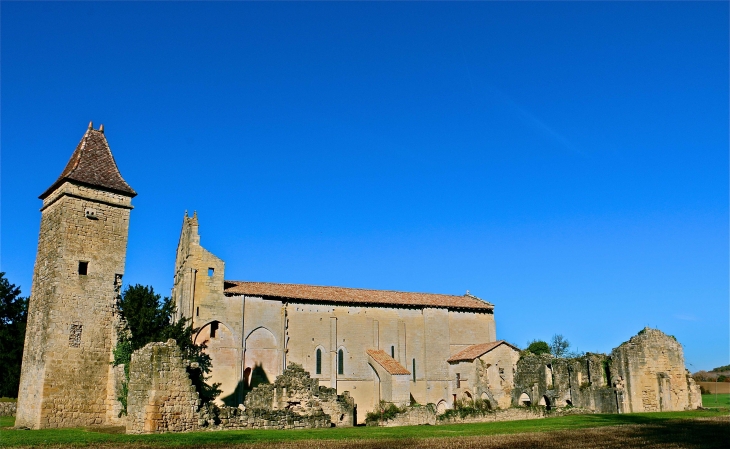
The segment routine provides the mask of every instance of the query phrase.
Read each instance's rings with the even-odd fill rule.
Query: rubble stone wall
[[[132,354],[130,365],[130,377],[128,389],[128,402],[127,433],[137,434],[144,433],[179,432],[197,430],[199,423],[199,396],[188,375],[185,362],[175,341],[171,339],[164,343],[151,343]]]
[[[685,368],[682,346],[673,338],[656,329],[646,328],[637,335],[613,350],[611,356],[611,368],[619,397],[622,411],[629,412],[669,411],[690,409],[701,406],[701,398],[698,387]]]
[[[512,405],[519,406],[524,393],[528,396],[532,405],[543,405],[547,408],[571,406],[588,409],[601,413],[614,413],[660,411],[676,411],[696,408],[702,406],[699,389],[685,367],[681,345],[673,338],[656,329],[646,328],[627,342],[614,349],[610,355],[589,353],[583,356],[574,358],[555,358],[548,354],[537,356],[533,354],[523,354],[516,366],[515,385],[512,395]]]
[[[16,414],[16,409],[17,403],[15,402],[0,402],[0,416],[15,416]]]

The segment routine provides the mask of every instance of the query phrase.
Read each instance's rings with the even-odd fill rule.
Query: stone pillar
[[[339,359],[338,361],[337,340],[337,317],[330,317],[330,350],[331,370],[330,377],[331,375],[330,387],[336,390],[337,388],[337,379],[338,367]]]

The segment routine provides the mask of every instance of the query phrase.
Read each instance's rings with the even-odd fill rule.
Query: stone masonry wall
[[[701,398],[698,387],[685,368],[682,346],[674,338],[658,330],[647,327],[638,334],[612,351],[612,369],[622,411],[633,412],[666,411],[691,409],[701,406]]]
[[[685,367],[681,345],[673,338],[656,329],[646,328],[627,342],[614,349],[610,355],[589,353],[583,356],[569,359],[553,357],[547,354],[543,355],[523,354],[517,364],[515,378],[515,387],[512,394],[512,405],[520,405],[522,394],[528,395],[532,405],[543,405],[547,408],[570,406],[587,409],[602,413],[615,413],[657,411],[676,411],[696,408],[702,405],[699,389]]]
[[[0,402],[0,416],[15,416],[16,414],[16,409],[17,403],[15,402]]]
[[[124,271],[131,197],[65,182],[44,200],[35,268],[29,304],[28,320],[22,368],[16,425],[33,428],[88,426],[110,424],[108,411],[117,399],[108,390],[111,354],[115,339],[116,299]],[[79,262],[87,263],[86,275],[79,272]]]
[[[128,389],[128,404],[127,433],[137,434],[143,433],[179,432],[197,430],[199,418],[198,412],[199,402],[198,394],[189,377],[179,348],[174,340],[171,339],[164,343],[151,343],[132,354],[130,365],[130,377]]]
[[[319,386],[319,381],[310,377],[310,374],[297,364],[291,363],[283,373],[277,377],[273,384],[262,384],[253,389],[246,397],[244,405],[247,413],[255,415],[272,411],[289,410],[298,416],[318,416],[322,414],[329,417],[333,426],[348,427],[354,425],[354,401],[347,392],[339,396],[335,389]]]

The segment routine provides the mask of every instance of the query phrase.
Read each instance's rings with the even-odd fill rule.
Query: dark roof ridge
[[[66,181],[73,181],[77,183],[103,189],[133,197],[137,194],[122,177],[104,134],[103,125],[98,130],[94,130],[91,122],[61,174],[55,182],[38,197],[45,200],[59,185]]]

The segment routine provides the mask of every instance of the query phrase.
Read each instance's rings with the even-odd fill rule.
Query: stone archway
[[[259,327],[247,335],[245,342],[244,363],[244,371],[250,370],[248,376],[245,380],[246,385],[250,390],[260,383],[272,383],[280,373],[280,358],[276,339],[273,333],[264,327]]]
[[[552,406],[551,405],[550,399],[545,395],[543,395],[540,399],[538,405],[546,408],[546,410],[551,410]]]
[[[518,405],[528,407],[532,405],[532,401],[528,394],[524,392],[520,395],[520,396],[518,400]]]
[[[221,395],[215,400],[220,404],[235,406],[239,404],[240,398],[237,390],[240,376],[240,356],[239,341],[227,325],[219,321],[214,320],[207,323],[199,330],[194,340],[196,344],[207,342],[205,351],[211,358],[212,369],[209,383],[220,383]]]

